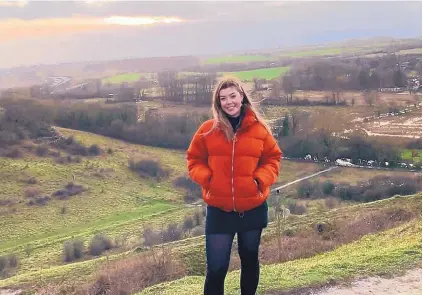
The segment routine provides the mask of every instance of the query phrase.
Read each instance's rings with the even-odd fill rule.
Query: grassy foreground
[[[258,292],[262,292],[279,290],[286,291],[298,288],[325,284],[332,280],[348,280],[358,277],[383,274],[390,274],[418,265],[421,260],[421,220],[410,222],[399,227],[374,235],[368,235],[356,242],[342,246],[335,250],[306,259],[302,259],[280,264],[261,266],[261,278]],[[201,294],[205,278],[198,276],[191,276],[172,282],[160,284],[146,289],[137,295],[159,295],[183,294],[188,295]],[[228,294],[239,294],[239,270],[228,273],[225,289]]]
[[[31,277],[35,272],[58,266],[71,269],[75,266],[65,265],[63,261],[63,246],[65,241],[76,238],[83,240],[87,247],[91,238],[98,232],[105,233],[114,239],[123,238],[128,247],[139,242],[143,223],[158,225],[181,221],[191,209],[183,207],[183,194],[172,185],[173,178],[183,174],[185,165],[184,154],[180,152],[131,144],[86,132],[57,128],[65,136],[73,135],[77,141],[87,146],[96,143],[104,150],[112,148],[113,154],[104,153],[96,157],[83,157],[80,163],[58,164],[50,157],[37,157],[30,155],[18,159],[0,158],[0,200],[16,199],[15,211],[10,211],[7,206],[0,206],[0,256],[13,253],[20,258],[20,266],[16,274],[20,281],[31,281]],[[128,159],[133,156],[139,156],[160,159],[162,164],[171,171],[171,177],[159,183],[147,178],[142,178],[128,169]],[[74,182],[87,188],[87,191],[66,200],[57,200],[53,198],[44,206],[26,206],[28,198],[24,195],[27,189],[38,189],[41,195],[49,195],[62,188],[69,182]],[[29,185],[26,180],[33,176],[38,183]],[[6,280],[0,280],[0,286],[7,284]]]

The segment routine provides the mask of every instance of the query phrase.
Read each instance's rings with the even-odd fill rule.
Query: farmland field
[[[421,125],[422,118],[420,109],[417,109],[402,115],[392,116],[388,116],[368,122],[363,124],[364,129],[369,136],[385,136],[409,138],[422,138],[422,123]]]
[[[415,48],[411,49],[401,50],[397,53],[402,54],[422,54],[422,48]]]
[[[415,97],[407,93],[388,93],[379,93],[375,100],[375,104],[380,104],[386,106],[393,104],[397,106],[407,106],[411,104],[415,101]],[[303,99],[307,99],[311,101],[326,101],[327,98],[332,99],[332,93],[327,91],[302,91],[300,90],[293,93],[295,98]],[[348,105],[351,105],[353,100],[354,106],[368,106],[362,94],[358,91],[348,91],[340,93],[341,100],[345,100]]]
[[[284,57],[300,57],[317,56],[321,56],[338,55],[344,52],[349,52],[354,49],[349,48],[345,49],[346,48],[339,48],[333,47],[335,48],[326,48],[310,50],[301,51],[301,50],[289,52],[284,52],[279,55],[279,56]]]
[[[415,163],[421,163],[422,161],[422,150],[404,149],[403,148],[401,155],[402,159],[407,160],[409,160]]]
[[[109,77],[103,79],[102,82],[103,83],[120,84],[126,82],[126,83],[130,83],[138,81],[141,77],[147,77],[151,75],[152,74],[144,73],[124,73],[126,74],[121,74]]]
[[[254,77],[255,78],[258,78],[270,80],[274,78],[276,78],[285,73],[289,71],[289,67],[277,67],[273,68],[269,68],[259,69],[247,71],[231,72],[226,72],[221,74],[237,76],[240,80],[245,81],[252,81]]]
[[[258,61],[271,61],[276,59],[275,57],[262,55],[234,55],[232,56],[214,57],[206,59],[204,62],[206,64],[210,64],[229,63],[242,63]]]

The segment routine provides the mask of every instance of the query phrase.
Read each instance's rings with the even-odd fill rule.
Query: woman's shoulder
[[[259,120],[255,121],[252,127],[252,130],[251,130],[255,137],[262,139],[265,139],[268,135],[272,135],[266,127],[266,126],[259,121],[257,121]]]
[[[206,132],[210,131],[215,123],[215,119],[210,119],[202,123],[198,129],[203,133]]]

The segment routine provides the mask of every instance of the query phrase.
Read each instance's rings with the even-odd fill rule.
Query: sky
[[[422,1],[311,1],[307,2],[291,1],[282,2],[274,1],[255,2],[251,1],[204,1],[119,1],[101,0],[79,1],[0,1],[0,68],[81,61],[90,61],[157,56],[202,55],[216,54],[235,51],[243,51],[333,42],[351,39],[384,36],[404,38],[421,36],[422,26]]]

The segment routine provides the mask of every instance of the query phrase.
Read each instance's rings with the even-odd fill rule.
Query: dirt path
[[[395,295],[422,295],[422,269],[419,268],[408,271],[402,276],[391,278],[387,278],[373,277],[360,280],[354,282],[348,287],[332,287],[322,291],[312,294],[317,295]]]
[[[318,172],[304,177],[298,179],[285,184],[281,186],[277,187],[273,189],[272,188],[272,192],[282,189],[298,182],[314,177],[326,172],[330,171],[337,168],[339,166],[333,166],[329,168]]]

